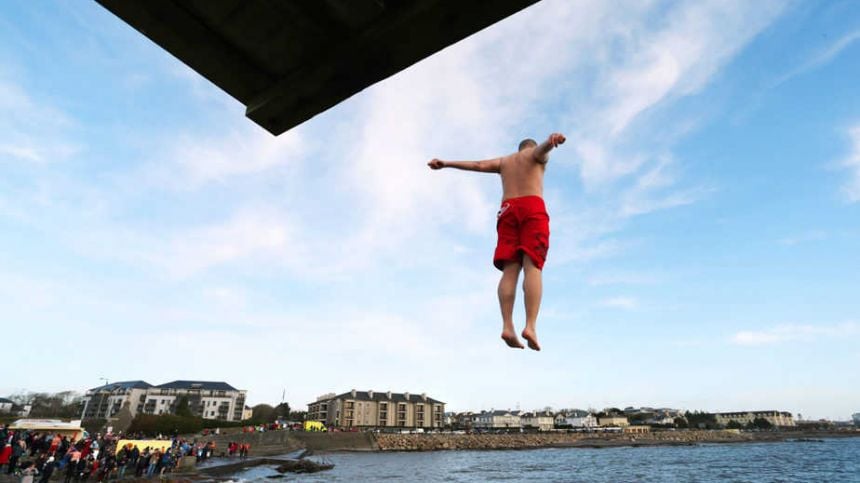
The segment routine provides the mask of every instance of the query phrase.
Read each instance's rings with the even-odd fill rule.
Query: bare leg
[[[542,273],[528,256],[524,254],[524,278],[523,285],[526,314],[526,325],[521,335],[527,340],[529,348],[537,351],[541,350],[538,342],[535,327],[542,296]]]
[[[521,264],[514,262],[507,262],[504,267],[501,279],[498,288],[498,295],[503,321],[503,329],[501,337],[509,347],[516,348],[524,348],[523,344],[518,340],[512,318],[517,284],[520,271],[522,267]]]

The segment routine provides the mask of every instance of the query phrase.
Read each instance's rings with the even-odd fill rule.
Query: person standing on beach
[[[502,338],[509,347],[523,349],[523,345],[517,336],[512,317],[517,285],[520,272],[524,273],[523,289],[525,298],[526,324],[521,334],[532,350],[540,351],[535,327],[542,296],[542,271],[549,246],[549,218],[543,199],[543,180],[550,151],[565,142],[565,136],[559,133],[552,133],[541,145],[532,139],[526,139],[519,143],[518,152],[502,157],[478,161],[446,161],[434,159],[427,163],[431,169],[454,168],[462,170],[501,174],[503,192],[502,201],[497,218],[497,228],[498,240],[494,255],[493,264],[503,272],[498,287],[498,296],[503,322]]]

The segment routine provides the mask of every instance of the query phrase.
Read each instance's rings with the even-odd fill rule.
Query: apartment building
[[[338,395],[331,393],[320,396],[316,401],[308,404],[308,419],[322,422],[330,426],[349,428],[349,427],[398,428],[442,428],[444,424],[444,412],[445,403],[428,396],[424,393],[420,394],[369,391],[358,391],[354,389],[348,392]]]
[[[178,380],[156,386],[143,381],[126,381],[109,384],[88,390],[83,399],[82,418],[113,418],[127,404],[132,416],[139,414],[175,414],[180,401],[184,398],[192,415],[204,418],[228,421],[243,420],[247,391],[239,390],[224,382]]]
[[[83,404],[82,419],[107,419],[115,416],[127,402],[133,416],[141,412],[146,399],[146,392],[154,386],[144,381],[135,380],[111,383],[87,390],[83,398]]]
[[[717,424],[723,426],[727,425],[733,421],[743,426],[752,423],[757,419],[763,419],[767,421],[774,427],[793,427],[796,425],[793,417],[791,413],[771,410],[765,411],[754,411],[732,412],[716,413],[715,415]]]

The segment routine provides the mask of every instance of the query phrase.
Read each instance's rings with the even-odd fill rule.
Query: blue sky
[[[366,90],[282,136],[273,137],[242,116],[244,107],[93,2],[5,2],[0,9],[0,306],[8,371],[0,379],[0,395],[25,390],[84,390],[106,379],[163,382],[175,379],[225,380],[250,392],[250,403],[288,401],[299,408],[322,393],[358,389],[427,392],[455,410],[646,405],[711,410],[776,409],[843,420],[860,408],[860,296],[860,224],[860,4],[853,1],[544,1]],[[545,182],[552,234],[539,327],[543,352],[509,350],[502,344],[495,288],[499,274],[491,264],[500,181],[492,175],[426,169],[426,160],[483,158],[510,153],[523,137],[542,138],[557,129],[570,140],[552,155]],[[521,300],[514,320],[523,324]]]

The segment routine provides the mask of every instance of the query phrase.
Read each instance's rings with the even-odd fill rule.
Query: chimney
[[[373,390],[369,390],[367,391],[368,393],[369,399],[373,400],[374,392]]]
[[[356,398],[356,391],[357,390],[353,389],[352,388],[351,393],[352,398]]]
[[[410,402],[410,396],[409,392],[405,392],[404,395],[405,398],[407,402]]]
[[[424,401],[427,401],[427,397],[426,393],[422,393],[421,396]]]
[[[390,399],[392,398],[392,394],[391,391],[388,391],[387,394],[387,399],[391,400]]]

